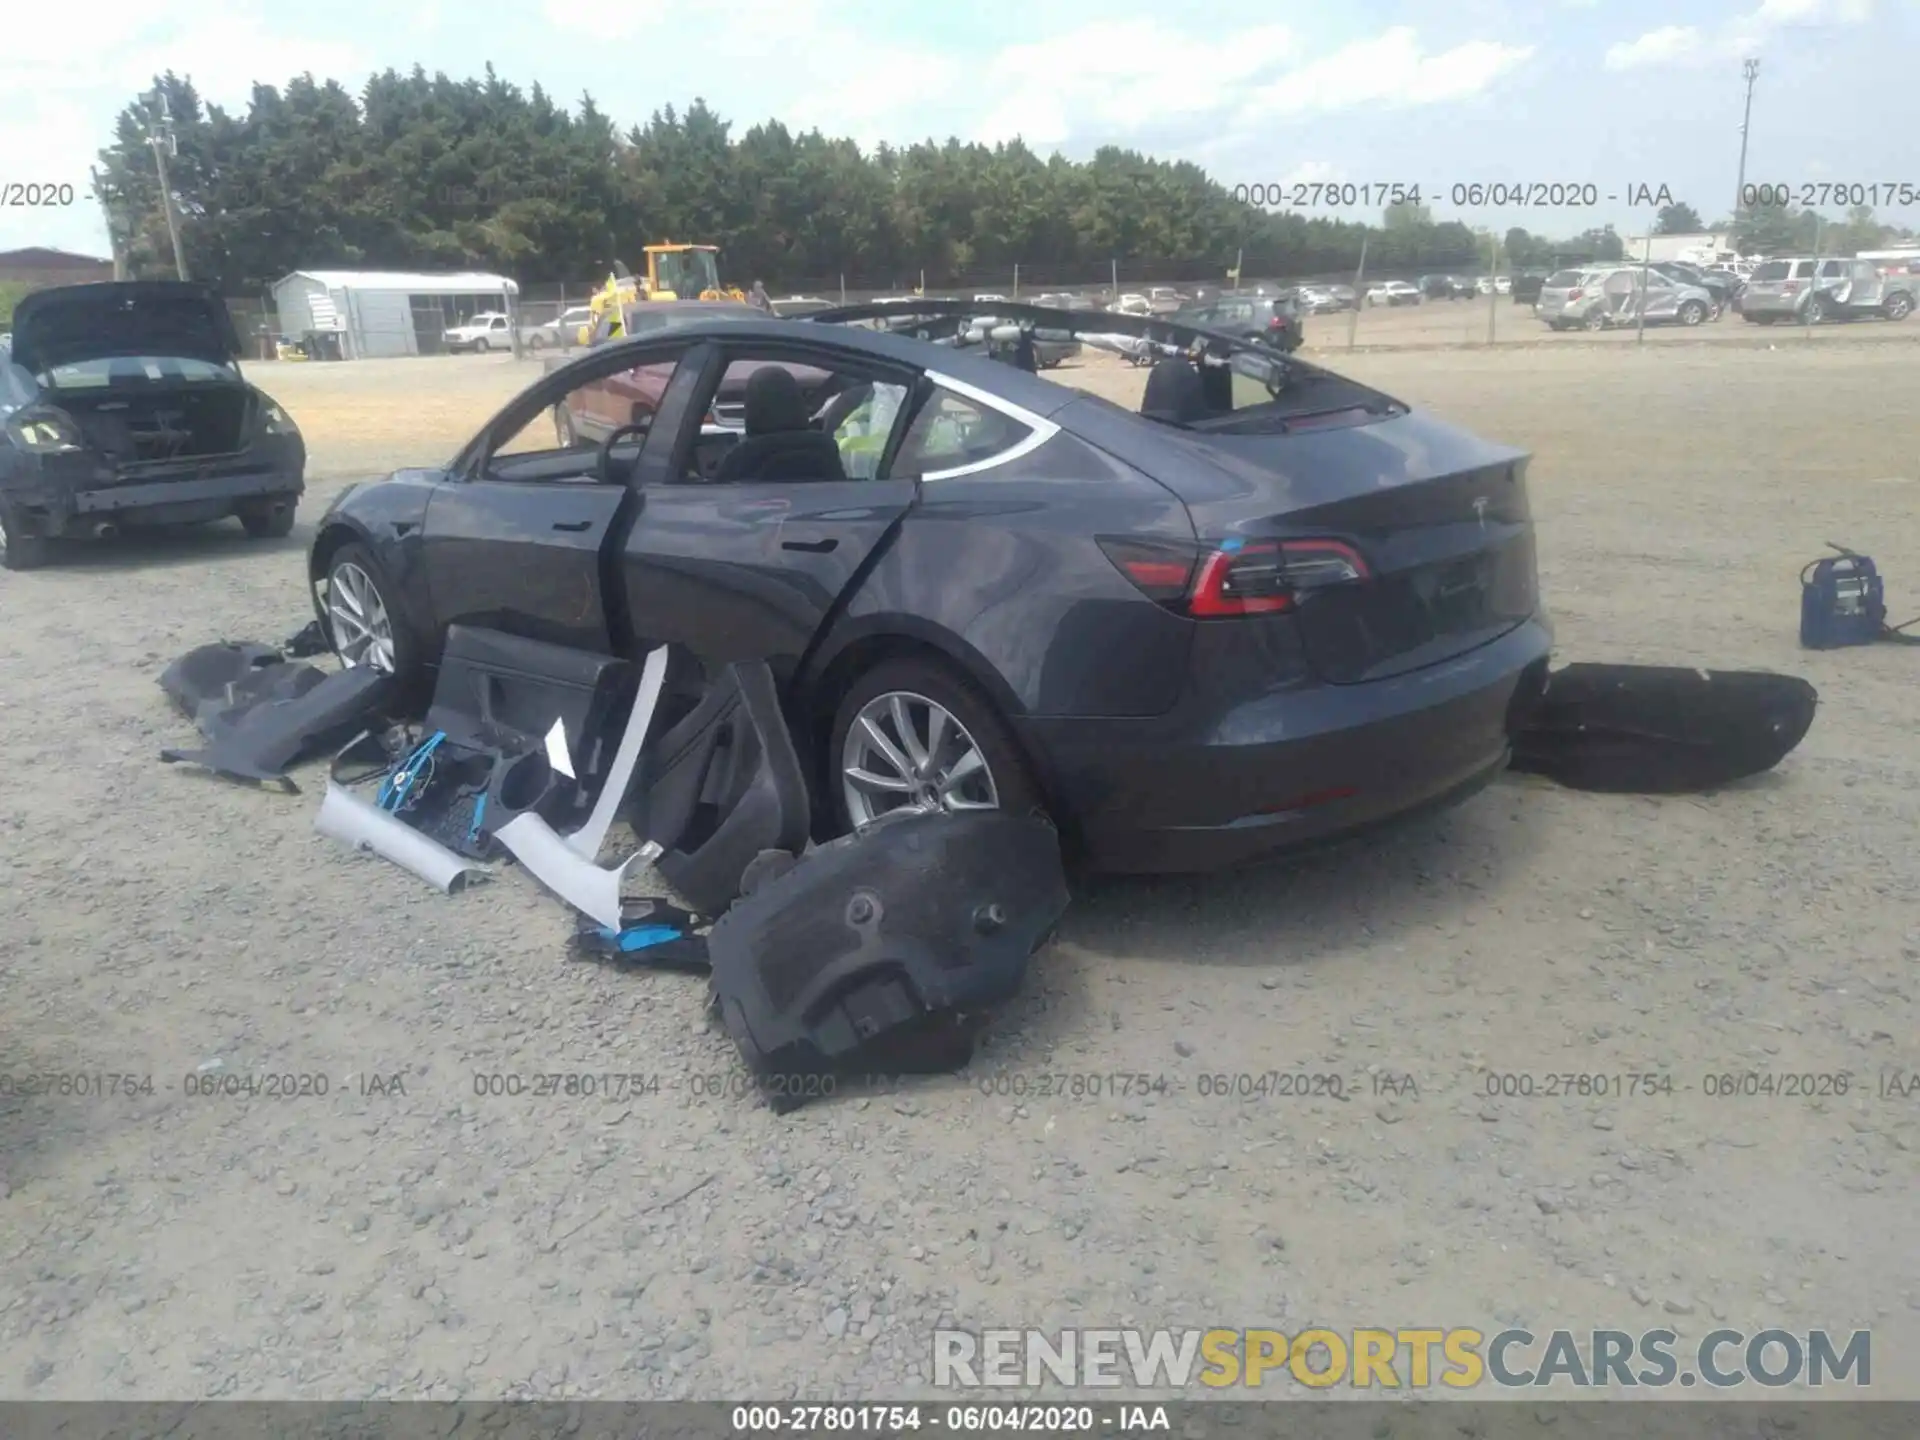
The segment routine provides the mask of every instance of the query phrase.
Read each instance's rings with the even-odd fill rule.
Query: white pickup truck
[[[450,354],[471,351],[483,353],[494,349],[511,350],[513,346],[508,316],[500,312],[481,312],[461,324],[442,331],[442,345]]]

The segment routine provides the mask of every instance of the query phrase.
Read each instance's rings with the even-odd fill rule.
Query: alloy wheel
[[[876,697],[857,713],[842,745],[842,784],[848,815],[856,829],[898,809],[962,812],[999,809],[999,792],[984,753],[966,727],[944,705],[912,692],[890,692]]]
[[[391,617],[376,585],[364,569],[350,561],[337,565],[330,575],[326,604],[330,634],[343,663],[349,667],[366,666],[391,673],[395,670],[395,643]]]

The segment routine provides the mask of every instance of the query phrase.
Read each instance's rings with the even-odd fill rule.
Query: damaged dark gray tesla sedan
[[[32,292],[15,307],[10,343],[0,351],[0,558],[10,570],[46,564],[58,539],[103,537],[134,526],[192,523],[236,516],[256,538],[288,535],[303,488],[305,453],[300,434],[285,412],[243,378],[237,364],[241,346],[223,301],[208,287],[181,282],[140,281],[76,285]]]
[[[1477,438],[1348,379],[1248,342],[1158,320],[994,304],[991,323],[1118,349],[1148,343],[1159,356],[1138,413],[991,358],[969,303],[917,301],[847,308],[808,319],[701,323],[601,348],[533,384],[442,468],[406,470],[346,492],[320,522],[309,562],[317,609],[342,657],[425,682],[454,623],[632,658],[666,644],[688,669],[686,694],[731,661],[770,661],[814,785],[819,833],[842,833],[899,807],[1045,809],[1092,869],[1195,871],[1335,838],[1472,793],[1507,765],[1514,717],[1538,697],[1551,640],[1538,602],[1524,453]]]

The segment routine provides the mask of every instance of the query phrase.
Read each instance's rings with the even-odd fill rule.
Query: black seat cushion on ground
[[[715,473],[715,482],[840,480],[846,478],[839,448],[832,436],[810,426],[807,405],[796,377],[782,366],[769,365],[756,371],[748,381],[745,396],[745,436],[722,460]]]

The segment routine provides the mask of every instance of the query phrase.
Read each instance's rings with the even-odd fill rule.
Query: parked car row
[[[1750,323],[1821,323],[1860,318],[1905,319],[1916,307],[1915,283],[1910,277],[1884,273],[1870,261],[1840,258],[1793,257],[1759,262],[1744,281],[1733,266],[1703,267],[1684,262],[1622,262],[1564,269],[1545,278],[1534,304],[1536,313],[1549,328],[1598,330],[1623,325],[1673,323],[1694,327],[1733,311]]]

